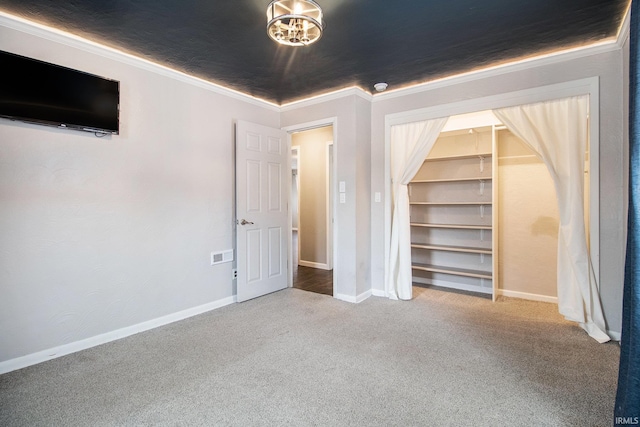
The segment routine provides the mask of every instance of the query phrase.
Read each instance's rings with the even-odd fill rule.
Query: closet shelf
[[[460,201],[456,202],[452,201],[451,202],[447,201],[437,202],[417,202],[411,201],[409,205],[424,205],[441,206],[445,206],[449,205],[454,206],[462,206],[466,205],[470,206],[479,205],[492,205],[492,201]]]
[[[502,156],[498,157],[498,160],[502,161],[503,160],[509,160],[514,159],[512,160],[523,159],[536,159],[541,161],[539,157],[534,154],[530,154],[532,155],[518,155],[506,156]]]
[[[465,269],[443,266],[439,266],[427,264],[414,263],[412,265],[412,269],[430,272],[447,274],[461,276],[478,278],[485,279],[492,279],[492,273],[480,270],[475,270]]]
[[[486,152],[482,153],[468,154],[460,155],[456,155],[436,157],[429,158],[429,157],[424,160],[424,162],[440,161],[447,160],[470,159],[474,158],[489,157],[493,156],[491,152]]]
[[[492,249],[490,248],[467,247],[461,246],[437,245],[412,243],[411,246],[412,248],[432,250],[467,253],[483,254],[492,255]]]
[[[422,223],[418,223],[414,222],[409,224],[413,227],[437,228],[448,229],[459,229],[480,230],[491,230],[493,226],[487,225],[460,224],[444,224]]]
[[[491,181],[493,177],[476,177],[454,178],[428,179],[420,180],[414,180],[410,182],[411,184],[428,183],[436,183],[455,182],[478,181]]]
[[[476,128],[471,132],[461,130],[451,133],[442,133],[436,141],[430,156],[425,159],[409,184],[411,259],[413,278],[415,282],[476,292],[493,293],[493,285],[497,283],[497,236],[493,230],[496,223],[498,201],[494,196],[498,192],[496,138],[492,126],[487,126],[486,130],[480,131]]]

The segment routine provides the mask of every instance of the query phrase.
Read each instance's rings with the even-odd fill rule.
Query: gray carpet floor
[[[289,289],[243,303],[232,305],[166,326],[0,376],[0,426],[132,426],[136,425],[238,426],[611,426],[619,356],[618,343],[598,344],[574,324],[562,320],[553,304],[507,299],[494,303],[484,298],[434,289],[415,288],[414,299],[406,303],[374,297],[355,305],[323,295]]]

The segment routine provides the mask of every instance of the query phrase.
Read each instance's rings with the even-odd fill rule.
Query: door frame
[[[299,220],[299,213],[300,209],[299,196],[299,180],[300,160],[299,156],[300,150],[300,146],[291,146],[291,150],[292,154],[291,162],[293,163],[293,151],[297,151],[295,157],[297,161],[297,165],[296,170],[297,170],[296,177],[297,184],[296,188],[298,192],[296,211],[298,216],[298,222]],[[299,222],[294,230],[299,231]],[[291,231],[293,231],[294,229],[293,224],[293,220],[291,222],[292,224]],[[293,213],[293,207],[291,207],[291,212]],[[292,196],[290,193],[290,200]],[[292,214],[292,220],[293,216]],[[293,181],[293,176],[292,179]]]
[[[295,146],[291,145],[291,165],[293,162],[293,151],[297,152],[295,155],[297,162],[297,172],[295,178],[291,177],[291,181],[296,180],[296,184],[297,197],[296,202],[297,224],[295,228],[297,235],[297,246],[296,250],[297,256],[295,259],[299,264],[300,250],[300,184],[300,145]],[[287,278],[288,287],[292,287],[293,283],[293,272],[294,268],[293,264],[294,260],[292,246],[293,245],[292,234],[294,229],[293,224],[293,198],[291,190],[292,186],[291,184],[288,188],[289,188],[288,202],[290,206],[289,213],[290,219],[289,219],[291,231],[289,232],[288,257],[289,255],[288,270],[288,280]],[[287,133],[287,140],[291,142],[291,137],[290,133]]]
[[[330,216],[333,218],[333,225],[331,231],[332,253],[330,259],[331,265],[333,268],[333,297],[335,298],[337,294],[338,284],[336,271],[339,265],[335,262],[338,258],[338,249],[333,247],[333,244],[336,240],[336,234],[339,229],[339,219],[336,214],[336,201],[335,201],[337,177],[338,152],[339,148],[337,133],[338,121],[337,117],[330,117],[313,121],[300,123],[284,127],[281,129],[287,132],[288,163],[288,168],[291,169],[292,153],[291,155],[292,141],[291,134],[304,131],[330,126],[332,126],[333,138],[332,144],[333,148],[333,165],[331,173],[332,181],[332,185],[331,192],[332,194],[330,206],[332,211]],[[288,245],[289,287],[293,287],[292,233],[288,233]],[[291,209],[289,209],[289,224],[292,223]],[[288,196],[288,200],[291,204],[291,193],[289,189]],[[291,189],[291,181],[287,187]],[[288,179],[291,180],[291,175],[290,173]]]
[[[334,149],[333,141],[327,141],[325,153],[326,155],[326,222],[326,250],[327,268],[332,270],[334,265],[333,258],[333,246],[334,206],[334,191],[333,187],[335,182],[335,176],[333,173],[333,166],[335,162],[333,149]]]

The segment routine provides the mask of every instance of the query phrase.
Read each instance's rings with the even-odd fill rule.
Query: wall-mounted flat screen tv
[[[0,117],[27,122],[105,134],[119,134],[119,82],[83,72],[6,52],[0,51]]]

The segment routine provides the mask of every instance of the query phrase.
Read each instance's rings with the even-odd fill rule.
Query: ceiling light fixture
[[[291,46],[303,46],[311,44],[321,38],[324,26],[322,9],[314,0],[275,0],[270,2],[267,11],[267,31],[269,36],[278,43]]]

